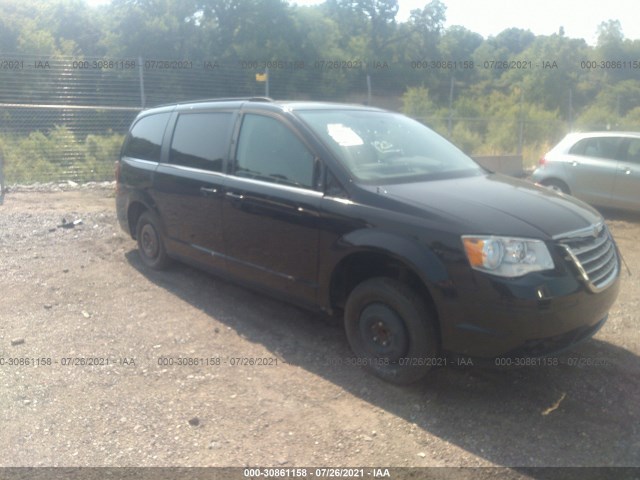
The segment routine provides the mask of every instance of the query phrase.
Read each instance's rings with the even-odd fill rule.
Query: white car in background
[[[594,205],[629,210],[640,211],[640,133],[626,132],[593,132],[589,133],[570,133],[557,145],[540,159],[539,167],[533,172],[532,181],[558,191],[572,195]]]

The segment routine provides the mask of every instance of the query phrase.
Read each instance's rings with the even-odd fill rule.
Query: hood
[[[525,181],[497,174],[490,174],[470,177],[381,186],[377,191],[382,195],[400,202],[452,220],[452,226],[457,224],[458,233],[505,235],[540,238],[549,238],[587,227],[602,221],[602,217],[595,209],[572,197],[559,194]]]

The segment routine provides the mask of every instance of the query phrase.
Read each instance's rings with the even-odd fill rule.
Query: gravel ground
[[[67,185],[10,189],[0,210],[0,417],[4,448],[0,449],[0,466],[413,466],[640,466],[640,334],[638,329],[640,288],[640,217],[608,212],[607,218],[633,276],[624,272],[621,293],[608,321],[594,339],[561,356],[557,366],[493,369],[473,367],[437,369],[421,384],[404,389],[378,381],[348,362],[349,350],[339,322],[292,307],[180,264],[163,273],[143,269],[132,240],[119,231],[114,214],[113,184]]]

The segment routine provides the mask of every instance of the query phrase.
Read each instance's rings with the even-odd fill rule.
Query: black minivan
[[[347,337],[357,361],[378,377],[399,384],[421,379],[432,366],[445,364],[447,358],[516,359],[530,364],[592,335],[602,326],[619,291],[620,253],[600,213],[580,201],[527,182],[489,172],[424,125],[402,115],[370,107],[310,102],[283,102],[262,98],[201,101],[153,108],[138,114],[124,143],[117,169],[117,212],[121,227],[137,240],[141,259],[151,268],[161,269],[174,258],[279,296],[300,305],[343,316]]]

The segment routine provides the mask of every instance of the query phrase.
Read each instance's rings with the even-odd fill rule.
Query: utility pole
[[[450,84],[449,101],[449,105],[448,128],[448,137],[451,138],[452,136],[452,127],[453,105],[452,107],[453,102],[454,84],[455,82],[454,77],[452,74]]]
[[[140,88],[141,108],[143,108],[144,109],[146,105],[146,101],[144,83],[144,77],[143,70],[144,66],[143,64],[143,60],[141,56],[138,57],[139,71],[139,80]]]
[[[568,113],[569,131],[570,133],[573,129],[573,115],[572,94],[572,88],[570,88],[569,91],[569,98]]]
[[[518,145],[518,149],[517,154],[522,156],[523,144],[524,125],[523,110],[523,96],[524,90],[521,85],[520,89],[519,116],[519,130]]]

